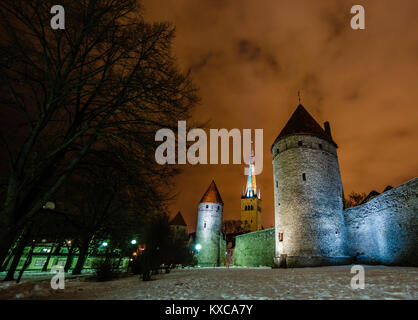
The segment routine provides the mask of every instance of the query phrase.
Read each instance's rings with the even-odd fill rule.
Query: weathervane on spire
[[[301,104],[301,99],[300,90],[298,90],[298,96],[299,104]]]

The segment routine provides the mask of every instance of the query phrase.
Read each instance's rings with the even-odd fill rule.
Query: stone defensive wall
[[[356,261],[362,263],[391,265],[418,266],[418,177],[411,180],[397,187],[385,192],[362,205],[352,208],[344,210],[344,217],[347,230],[349,252],[351,256],[355,257]]]
[[[256,267],[263,266],[269,266],[273,267],[274,263],[275,249],[275,227],[272,228],[240,235],[236,237],[236,243],[234,253],[234,266],[240,266]]]

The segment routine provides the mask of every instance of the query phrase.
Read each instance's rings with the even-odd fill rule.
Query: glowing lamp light
[[[134,245],[138,242],[134,239],[134,240],[131,241],[131,244]]]
[[[108,245],[108,243],[107,242],[103,242],[102,245],[103,247],[107,247]]]
[[[202,246],[200,244],[196,244],[196,247],[195,245],[196,250],[199,250],[197,251],[201,250]]]

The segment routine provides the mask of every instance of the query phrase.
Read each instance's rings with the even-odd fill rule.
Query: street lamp
[[[196,246],[195,247],[198,252],[201,250],[202,246],[200,244],[196,244]]]
[[[132,241],[131,239],[131,244],[133,245],[137,244],[137,242],[134,238]]]
[[[107,247],[108,245],[108,243],[107,242],[103,242],[102,245],[103,247]]]

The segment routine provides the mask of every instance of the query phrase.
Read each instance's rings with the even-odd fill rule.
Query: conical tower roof
[[[187,226],[187,225],[180,211],[179,211],[175,217],[171,220],[169,224],[172,225],[183,226]]]
[[[310,135],[318,137],[326,140],[332,143],[337,146],[330,135],[322,128],[303,106],[300,103],[290,118],[287,123],[278,136],[275,141],[274,144],[282,138],[292,135],[299,135],[297,134],[306,135]]]
[[[212,180],[212,181],[206,192],[204,194],[200,201],[200,203],[208,203],[206,202],[224,204],[221,197],[214,180]]]

